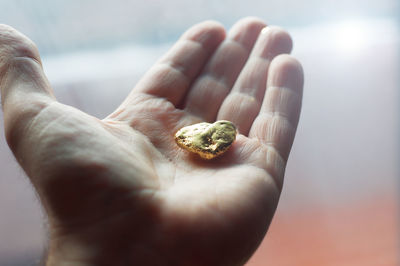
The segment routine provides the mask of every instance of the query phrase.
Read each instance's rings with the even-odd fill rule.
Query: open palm
[[[50,227],[49,265],[243,265],[261,242],[274,213],[282,186],[285,166],[296,130],[301,104],[303,76],[300,64],[288,55],[278,55],[291,52],[291,40],[287,32],[275,27],[267,27],[258,19],[247,18],[236,23],[226,36],[223,28],[215,22],[204,22],[189,29],[164,57],[151,68],[116,111],[104,119],[100,120],[73,108],[57,102],[44,75],[38,53],[29,39],[7,26],[0,26],[0,77],[6,137],[12,150],[34,185],[48,214]],[[216,159],[206,161],[179,148],[174,141],[174,133],[181,127],[203,121],[213,122],[222,119],[229,120],[236,124],[240,133],[229,151]]]

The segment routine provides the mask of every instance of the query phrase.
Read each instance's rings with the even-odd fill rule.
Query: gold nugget
[[[205,159],[212,159],[226,152],[234,141],[237,133],[235,126],[231,121],[221,120],[211,124],[204,122],[181,128],[175,135],[175,140],[178,146],[191,152],[196,153],[201,157]]]

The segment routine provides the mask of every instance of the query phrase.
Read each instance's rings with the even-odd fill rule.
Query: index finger
[[[196,25],[186,31],[173,47],[151,68],[139,82],[124,102],[123,105],[128,104],[137,93],[143,93],[166,99],[176,106],[179,104],[194,80],[215,50],[225,37],[225,30],[219,23],[211,21],[207,21]]]

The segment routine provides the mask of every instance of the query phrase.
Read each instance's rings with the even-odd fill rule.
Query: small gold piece
[[[201,157],[205,159],[212,159],[226,152],[234,141],[237,133],[235,126],[231,121],[221,120],[211,124],[204,122],[181,128],[175,135],[175,140],[178,146],[191,152],[196,153]]]

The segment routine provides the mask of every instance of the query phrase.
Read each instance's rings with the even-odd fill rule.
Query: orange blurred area
[[[252,266],[263,266],[267,265],[284,266],[294,265],[299,266],[348,266],[395,266],[400,264],[399,255],[398,198],[377,199],[370,202],[362,202],[334,208],[304,210],[287,213],[278,211],[271,225],[268,233],[264,241],[250,261],[245,265]]]

